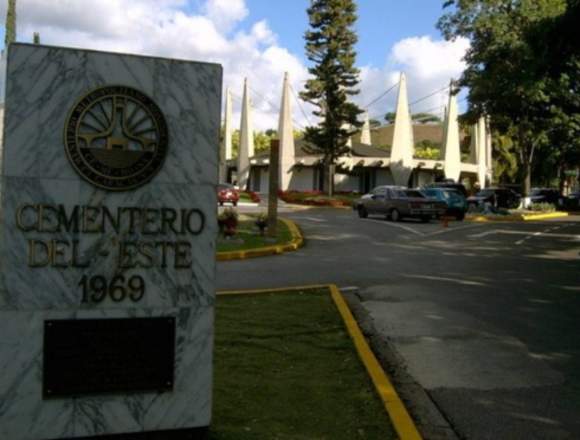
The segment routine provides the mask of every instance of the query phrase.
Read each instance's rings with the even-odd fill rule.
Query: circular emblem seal
[[[120,191],[133,189],[149,181],[161,169],[168,150],[168,130],[164,116],[153,100],[138,90],[125,86],[105,86],[92,91],[78,101],[68,115],[65,128],[65,148],[68,158],[75,169],[84,179],[97,186],[109,190]]]

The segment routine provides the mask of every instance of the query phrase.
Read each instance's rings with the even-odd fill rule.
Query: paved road
[[[363,305],[372,317],[380,334],[392,343],[412,377],[421,385],[461,438],[478,439],[541,439],[580,438],[580,216],[552,222],[491,224],[451,223],[448,229],[435,222],[424,224],[412,221],[393,223],[380,218],[358,219],[348,210],[319,209],[286,213],[303,228],[307,240],[306,247],[296,252],[271,258],[219,263],[218,270],[219,288],[224,289],[259,288],[324,283],[358,287]]]

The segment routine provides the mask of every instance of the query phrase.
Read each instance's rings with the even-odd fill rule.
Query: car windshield
[[[461,195],[458,191],[454,190],[443,190],[442,193],[444,198],[447,199],[455,200],[460,198],[462,196]]]
[[[425,196],[420,192],[416,190],[405,190],[404,193],[406,196],[407,197],[420,198],[424,198]]]

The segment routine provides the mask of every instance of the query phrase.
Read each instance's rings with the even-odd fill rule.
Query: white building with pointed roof
[[[437,180],[447,179],[469,181],[472,186],[478,183],[482,188],[489,184],[491,173],[491,139],[484,120],[472,128],[471,134],[461,132],[458,121],[457,98],[451,95],[446,110],[444,124],[413,124],[409,107],[406,76],[402,73],[399,86],[394,124],[371,129],[368,114],[364,114],[363,125],[360,134],[352,137],[349,144],[352,152],[337,161],[335,187],[336,191],[354,191],[364,193],[379,185],[421,186]],[[321,155],[311,154],[302,139],[294,139],[289,76],[285,74],[283,82],[278,131],[280,143],[280,189],[301,191],[324,190],[327,183]],[[228,160],[229,168],[237,168],[238,186],[258,192],[268,192],[268,152],[253,154],[253,128],[251,122],[251,106],[247,80],[244,86],[241,121],[240,148],[237,160]],[[425,141],[441,145],[441,159],[422,159],[415,156],[415,143]],[[471,139],[470,150],[462,157],[461,144]]]

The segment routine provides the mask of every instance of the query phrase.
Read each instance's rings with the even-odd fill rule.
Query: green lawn
[[[289,439],[387,439],[396,438],[389,419],[357,354],[327,289],[300,292],[218,297],[216,311],[214,402],[211,436],[212,440]]]
[[[237,234],[231,239],[227,239],[220,235],[217,241],[217,252],[245,250],[267,246],[280,244],[284,244],[292,240],[292,236],[286,224],[278,220],[278,233],[275,241],[260,235],[258,229],[255,225],[255,218],[247,216],[240,216],[240,221],[238,225]]]

